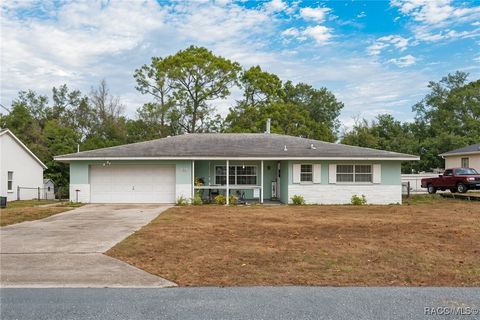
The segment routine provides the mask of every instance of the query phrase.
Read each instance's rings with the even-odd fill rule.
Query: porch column
[[[260,200],[260,203],[263,204],[264,196],[264,173],[263,175],[264,169],[264,162],[265,161],[261,160],[261,171],[260,173],[261,177],[260,181],[261,181]]]
[[[226,160],[226,205],[229,205],[229,160]]]
[[[191,195],[192,202],[195,196],[195,162],[196,161],[192,160],[192,187],[191,191],[192,197]]]

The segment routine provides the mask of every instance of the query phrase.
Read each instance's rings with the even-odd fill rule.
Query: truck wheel
[[[434,186],[430,184],[431,185],[428,185],[427,189],[429,194],[435,194],[437,190]]]
[[[466,193],[468,190],[468,189],[466,185],[462,183],[458,183],[457,186],[457,188],[458,192],[462,193]]]

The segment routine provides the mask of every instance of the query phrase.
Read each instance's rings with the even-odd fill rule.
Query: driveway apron
[[[147,204],[90,204],[83,207],[40,220],[21,223],[0,228],[0,262],[1,274],[0,278],[2,287],[164,287],[175,286],[174,283],[148,273],[116,259],[103,255],[107,250],[145,225],[169,207],[165,205]]]

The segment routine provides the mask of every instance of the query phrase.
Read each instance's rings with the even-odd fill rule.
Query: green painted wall
[[[288,191],[289,177],[290,173],[289,166],[289,161],[281,161],[281,166],[280,171],[281,169],[280,186],[280,201],[285,204],[288,203],[288,196],[289,198]]]
[[[125,161],[119,160],[117,161],[110,161],[112,165],[133,165],[137,164],[148,165],[158,165],[163,164],[165,165],[172,164],[176,166],[176,184],[190,184],[192,180],[191,173],[191,160],[159,160],[131,161]],[[70,184],[89,184],[89,165],[101,165],[106,161],[72,161],[70,164]]]
[[[74,161],[76,162],[71,162],[69,167],[70,169],[70,184],[89,184],[89,164],[88,162],[80,161]]]
[[[381,164],[381,185],[397,185],[401,184],[401,161],[289,161],[288,167],[289,169],[289,176],[288,183],[291,184],[293,183],[293,171],[292,169],[293,163],[310,163],[308,164],[321,163],[321,184],[328,184],[329,178],[329,164]]]

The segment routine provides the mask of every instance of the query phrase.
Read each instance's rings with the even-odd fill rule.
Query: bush
[[[234,195],[230,195],[229,198],[229,204],[233,205],[237,205],[238,203],[238,197]]]
[[[354,205],[363,205],[367,204],[367,201],[365,195],[361,195],[361,197],[357,195],[353,195],[351,198],[351,204]]]
[[[226,204],[226,197],[223,195],[217,195],[214,199],[214,203],[218,205],[222,205]]]
[[[192,200],[192,204],[198,206],[198,205],[202,205],[203,203],[202,199],[200,195],[201,194],[196,193],[193,199]]]
[[[186,197],[180,196],[181,197],[177,198],[176,205],[179,206],[183,206],[188,205],[188,201]]]
[[[304,205],[305,203],[304,197],[299,195],[295,195],[291,197],[291,198],[293,205]]]

